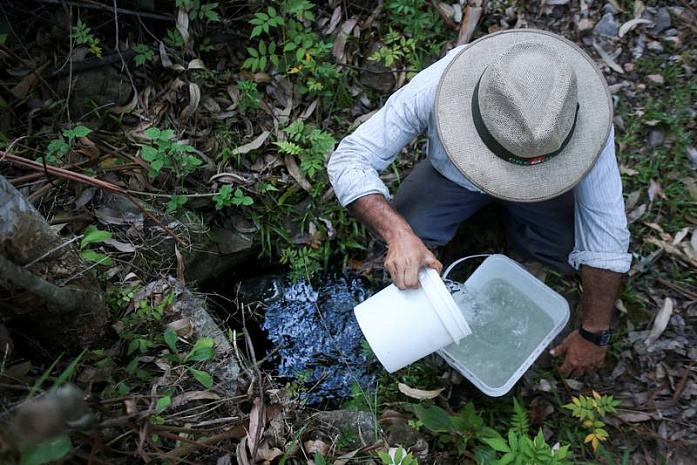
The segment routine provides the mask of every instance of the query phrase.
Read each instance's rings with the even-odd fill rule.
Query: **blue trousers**
[[[433,168],[429,161],[425,160],[418,164],[401,185],[393,201],[393,206],[408,222],[416,234],[428,246],[441,246],[447,244],[455,235],[459,225],[487,205],[494,203],[500,204],[505,213],[506,232],[509,248],[526,259],[534,259],[552,267],[566,275],[572,275],[576,272],[568,263],[568,256],[574,246],[574,198],[573,190],[551,200],[533,203],[520,203],[501,200],[485,194],[469,190],[445,178]]]

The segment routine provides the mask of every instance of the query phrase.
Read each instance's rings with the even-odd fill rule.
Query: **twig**
[[[228,449],[221,447],[209,444],[202,444],[198,442],[188,438],[165,431],[159,431],[158,434],[173,440],[178,441],[184,442],[199,447],[218,450],[228,453],[232,452]]]
[[[163,458],[168,459],[174,459],[186,456],[194,451],[198,448],[207,446],[209,444],[214,444],[224,440],[233,438],[238,439],[242,437],[246,434],[246,429],[244,425],[240,425],[230,430],[198,441],[194,444],[186,444],[165,454]]]
[[[697,301],[697,293],[672,283],[664,278],[660,277],[656,279],[661,283],[684,296],[693,301]]]
[[[65,179],[60,179],[53,182],[49,179],[49,183],[45,185],[39,189],[28,196],[27,195],[27,200],[31,203],[36,206],[43,196],[53,189],[59,187],[66,182]]]
[[[138,97],[138,91],[132,76],[120,49],[119,38],[119,22],[118,15],[119,13],[117,5],[117,0],[113,0],[113,6],[115,26],[115,48],[121,60],[122,64],[122,68],[126,73],[128,77],[134,93],[136,101]]]
[[[137,54],[132,50],[125,50],[120,56],[118,53],[107,55],[102,58],[89,59],[73,63],[72,66],[72,73],[77,73],[104,66],[116,63],[123,60],[128,60]],[[71,73],[71,72],[67,67],[62,67],[56,70],[46,73],[46,79],[55,79],[67,75]]]
[[[178,242],[183,247],[187,248],[189,245],[181,239],[178,235],[150,213],[145,207],[125,189],[109,182],[101,180],[60,168],[51,166],[45,166],[46,170],[57,176],[96,187],[122,195],[132,202],[146,216],[154,222]],[[13,164],[38,171],[42,171],[44,168],[41,164],[4,151],[0,151],[0,160],[6,160]]]
[[[30,0],[38,3],[55,4],[65,4],[71,6],[75,6],[87,9],[96,9],[108,11],[112,11],[111,7],[92,1],[87,0],[85,3],[75,1],[55,0]],[[143,12],[122,8],[118,8],[118,12],[121,14],[138,16],[139,17],[148,18],[171,22],[175,22],[175,18],[155,13]]]
[[[17,55],[13,51],[2,44],[0,44],[0,50],[10,55],[12,58],[17,60],[25,66],[30,69],[33,74],[45,85],[54,97],[54,98],[58,99],[59,97],[43,76],[41,72],[35,67],[33,65]]]

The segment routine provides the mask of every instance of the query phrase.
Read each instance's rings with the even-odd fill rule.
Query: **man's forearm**
[[[592,332],[598,332],[610,328],[612,316],[612,311],[620,291],[622,274],[607,270],[587,266],[583,266],[581,271],[583,287],[583,328]]]
[[[396,286],[401,289],[419,288],[418,274],[420,269],[425,266],[435,269],[440,273],[442,265],[433,254],[416,235],[405,219],[394,210],[383,196],[379,194],[371,194],[360,198],[350,204],[349,209],[366,225],[377,232],[388,243],[388,249],[385,261],[385,267],[389,272]]]
[[[348,207],[351,212],[359,218],[359,220],[379,234],[388,244],[402,235],[413,235],[413,232],[406,220],[393,209],[383,195],[379,194],[369,194],[358,199],[351,203]]]

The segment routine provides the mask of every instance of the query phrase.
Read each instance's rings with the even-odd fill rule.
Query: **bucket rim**
[[[438,316],[455,344],[459,344],[461,339],[471,334],[471,330],[459,307],[454,300],[439,275],[437,271],[428,267],[420,269],[419,278],[424,292],[430,301]]]

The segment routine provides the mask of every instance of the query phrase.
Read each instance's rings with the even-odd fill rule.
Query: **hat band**
[[[490,132],[482,119],[478,98],[479,85],[483,76],[483,72],[474,89],[472,100],[472,115],[475,127],[481,140],[494,155],[510,163],[527,166],[539,164],[549,160],[562,152],[570,141],[574,132],[576,126],[580,104],[577,103],[574,121],[569,133],[558,150],[544,155],[528,158],[518,156],[512,153],[500,144]]]

